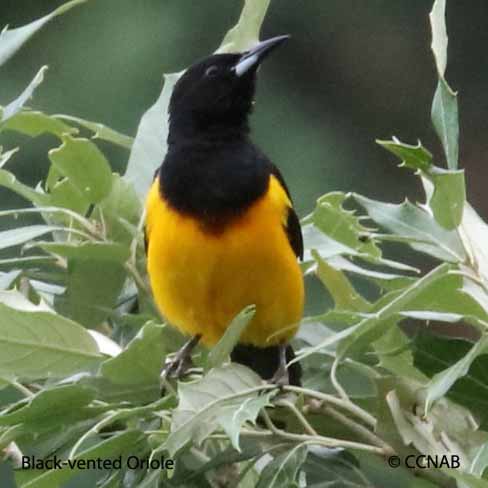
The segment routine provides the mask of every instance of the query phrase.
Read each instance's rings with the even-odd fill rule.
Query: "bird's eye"
[[[205,74],[206,77],[212,77],[216,75],[218,73],[219,69],[218,67],[214,65],[215,66],[210,66],[210,67],[206,69]]]

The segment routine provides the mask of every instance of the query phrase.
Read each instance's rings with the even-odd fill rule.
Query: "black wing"
[[[287,221],[285,229],[289,242],[297,257],[301,260],[303,260],[304,249],[303,240],[300,223],[297,215],[292,207],[290,207],[288,213]],[[292,201],[290,193],[285,181],[278,168],[273,164],[271,163],[271,174],[274,175],[285,190],[291,202]]]

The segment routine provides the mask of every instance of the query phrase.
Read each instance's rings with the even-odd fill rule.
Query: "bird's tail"
[[[244,365],[253,370],[265,380],[272,378],[276,371],[279,365],[280,356],[279,351],[279,346],[271,346],[263,348],[245,344],[237,344],[231,354],[231,360]],[[288,367],[289,381],[290,385],[301,386],[302,369],[299,363],[297,361]],[[292,345],[288,345],[286,351],[286,361],[288,363],[296,357]]]

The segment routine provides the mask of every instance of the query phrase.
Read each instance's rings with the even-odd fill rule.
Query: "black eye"
[[[219,68],[218,67],[214,65],[215,66],[210,66],[210,67],[206,69],[205,74],[206,77],[212,77],[216,76],[219,70]]]

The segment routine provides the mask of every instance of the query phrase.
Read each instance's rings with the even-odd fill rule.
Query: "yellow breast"
[[[267,192],[242,215],[231,222],[219,233],[206,233],[193,217],[182,215],[170,208],[159,194],[159,183],[156,178],[149,193],[146,204],[146,233],[148,240],[147,263],[151,286],[158,307],[169,322],[186,334],[202,334],[202,343],[212,345],[219,340],[232,318],[246,306],[256,304],[256,314],[241,338],[241,342],[263,347],[286,341],[294,335],[302,315],[304,294],[302,275],[294,253],[289,244],[284,227],[290,202],[285,192],[275,177],[271,175]]]

